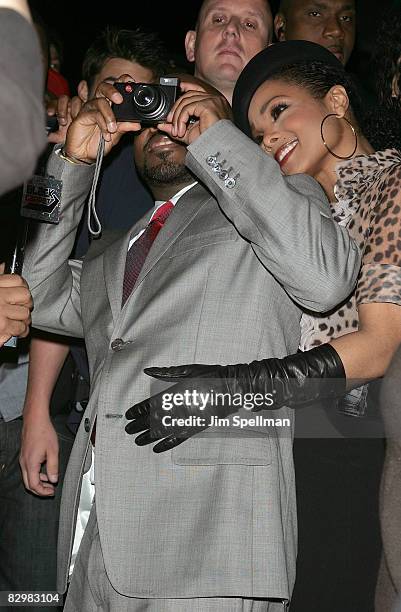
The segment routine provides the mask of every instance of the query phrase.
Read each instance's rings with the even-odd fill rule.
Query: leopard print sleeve
[[[304,312],[301,319],[301,333],[300,350],[306,350],[359,329],[358,304],[373,302],[401,303],[401,153],[393,148],[371,154],[359,156],[338,165],[336,169],[338,178],[334,191],[336,198],[330,205],[334,219],[348,231],[350,235],[357,243],[363,255],[362,266],[356,289],[347,300],[333,311],[321,317]]]
[[[368,192],[360,209],[362,226],[368,221],[369,227],[365,229],[366,235],[366,241],[364,247],[361,271],[356,290],[356,304],[375,302],[387,302],[401,305],[401,165],[397,164],[388,168],[381,175],[379,181],[374,184]],[[374,201],[373,207],[368,205]]]

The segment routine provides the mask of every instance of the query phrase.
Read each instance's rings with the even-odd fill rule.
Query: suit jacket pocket
[[[190,438],[172,450],[172,463],[179,465],[220,465],[227,464],[250,465],[269,465],[271,461],[271,445],[270,438],[266,435],[253,430],[241,430],[241,432],[233,432],[231,428],[229,432],[210,432]]]
[[[235,229],[231,227],[223,227],[198,234],[183,237],[175,242],[175,243],[170,250],[169,255],[170,258],[198,249],[215,245],[229,241],[233,241],[238,240],[239,236]]]

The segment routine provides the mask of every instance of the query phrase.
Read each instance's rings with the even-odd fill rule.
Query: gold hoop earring
[[[321,129],[320,127],[322,141],[329,153],[338,159],[342,160],[346,160],[352,158],[356,151],[358,143],[358,140],[355,128],[353,126],[349,120],[344,117],[340,117],[334,113],[326,115],[323,119],[321,123]],[[331,116],[335,116],[339,119],[344,119],[350,127],[352,131],[355,138],[355,145],[353,150],[351,154],[347,156],[342,156],[338,155],[331,150],[327,144],[324,138],[323,131],[323,127],[326,120]]]

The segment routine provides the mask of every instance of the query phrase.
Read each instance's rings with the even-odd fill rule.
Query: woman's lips
[[[297,145],[299,140],[295,139],[280,147],[275,154],[275,158],[281,167],[286,163],[289,157]]]

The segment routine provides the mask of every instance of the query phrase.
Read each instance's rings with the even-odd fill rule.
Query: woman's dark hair
[[[284,66],[276,72],[269,80],[281,80],[307,89],[314,98],[319,99],[323,99],[330,89],[335,85],[342,85],[346,91],[348,95],[350,103],[351,111],[355,118],[358,126],[362,127],[364,115],[360,96],[357,87],[351,77],[345,71],[342,67],[336,68],[325,64],[319,61],[306,61]]]
[[[282,80],[308,89],[312,96],[322,100],[333,85],[342,85],[346,91],[350,102],[350,109],[357,123],[354,127],[360,130],[376,151],[392,147],[399,148],[401,143],[401,133],[399,117],[391,111],[391,103],[378,109],[363,104],[358,87],[354,80],[342,67],[336,68],[332,66],[328,66],[321,62],[300,62],[295,64],[284,66],[281,70],[277,71],[271,79]]]

